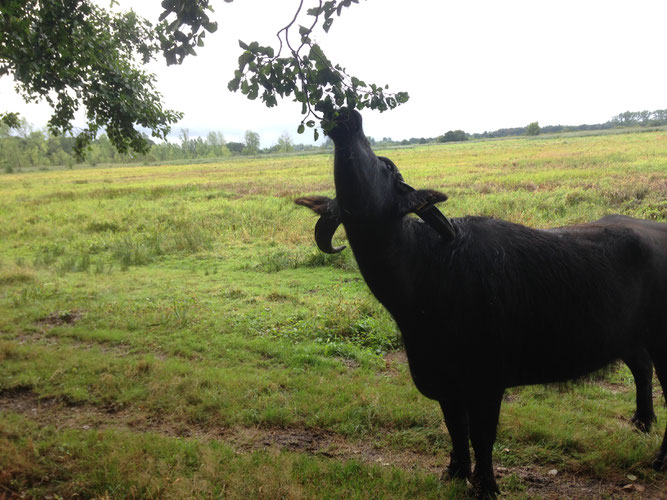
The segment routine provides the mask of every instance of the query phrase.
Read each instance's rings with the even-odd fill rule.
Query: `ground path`
[[[377,447],[370,441],[348,439],[335,433],[318,429],[292,428],[270,428],[244,427],[222,428],[165,421],[131,410],[109,411],[90,405],[69,406],[52,399],[41,399],[29,390],[0,392],[0,412],[14,412],[43,425],[52,425],[59,429],[100,430],[112,429],[140,433],[150,432],[170,437],[191,438],[222,441],[238,453],[247,453],[259,450],[275,453],[286,451],[309,454],[338,461],[353,459],[364,463],[440,474],[446,457],[401,450],[393,450]],[[601,481],[593,478],[558,472],[553,469],[537,466],[523,467],[495,467],[498,477],[515,474],[526,487],[522,494],[522,498],[618,498],[667,499],[667,480],[662,484],[646,486],[628,479],[622,483]]]

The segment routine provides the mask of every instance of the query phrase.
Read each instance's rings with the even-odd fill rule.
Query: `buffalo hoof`
[[[474,473],[471,481],[473,487],[473,491],[477,499],[482,500],[496,500],[500,491],[496,483],[493,473],[489,474],[482,474]]]
[[[646,433],[650,432],[653,423],[657,421],[655,414],[647,416],[640,416],[636,411],[631,420],[635,427],[642,432]]]
[[[442,480],[455,479],[460,479],[464,480],[468,479],[471,475],[471,464],[469,461],[465,462],[459,461],[452,456],[449,464],[446,469],[441,478]]]
[[[654,460],[652,465],[654,469],[659,472],[662,471],[667,471],[667,450],[659,451]]]

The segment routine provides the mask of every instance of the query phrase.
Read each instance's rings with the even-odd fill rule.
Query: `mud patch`
[[[62,311],[56,311],[43,318],[39,319],[36,324],[44,328],[49,329],[59,326],[66,325],[71,325],[80,320],[83,316],[83,312],[79,310],[73,310],[69,311],[66,310]]]
[[[246,451],[262,449],[273,449],[285,451],[305,452],[311,454],[328,454],[323,451],[332,446],[338,438],[335,434],[324,430],[296,428],[276,429],[246,428],[229,429],[225,436],[229,442],[234,443],[237,448]]]

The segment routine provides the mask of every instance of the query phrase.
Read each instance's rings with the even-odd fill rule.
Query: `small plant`
[[[129,236],[127,236],[117,241],[113,247],[112,253],[113,257],[119,261],[122,270],[127,270],[130,266],[137,265],[144,265],[149,263],[153,260],[153,256],[144,243],[137,241]]]
[[[170,319],[182,327],[188,325],[191,321],[190,310],[192,307],[192,302],[187,300],[181,299],[173,299],[173,300],[169,309],[169,315]]]
[[[69,255],[60,261],[56,269],[59,276],[62,276],[69,272],[87,272],[90,268],[91,264],[90,255],[86,252],[76,255]]]
[[[48,243],[43,245],[38,249],[33,262],[35,266],[43,265],[44,266],[48,266],[54,263],[61,256],[65,253],[65,248],[61,245],[57,243]]]

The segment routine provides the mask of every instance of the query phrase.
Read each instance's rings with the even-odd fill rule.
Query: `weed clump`
[[[121,230],[121,227],[117,224],[113,222],[105,221],[100,221],[98,222],[92,222],[87,225],[85,229],[89,232],[99,233],[108,232],[117,232]]]
[[[356,263],[349,252],[343,252],[330,255],[314,250],[304,249],[289,250],[281,249],[261,256],[258,263],[255,264],[253,269],[269,273],[273,273],[285,270],[301,268],[332,267],[338,269],[350,271],[358,270]]]

